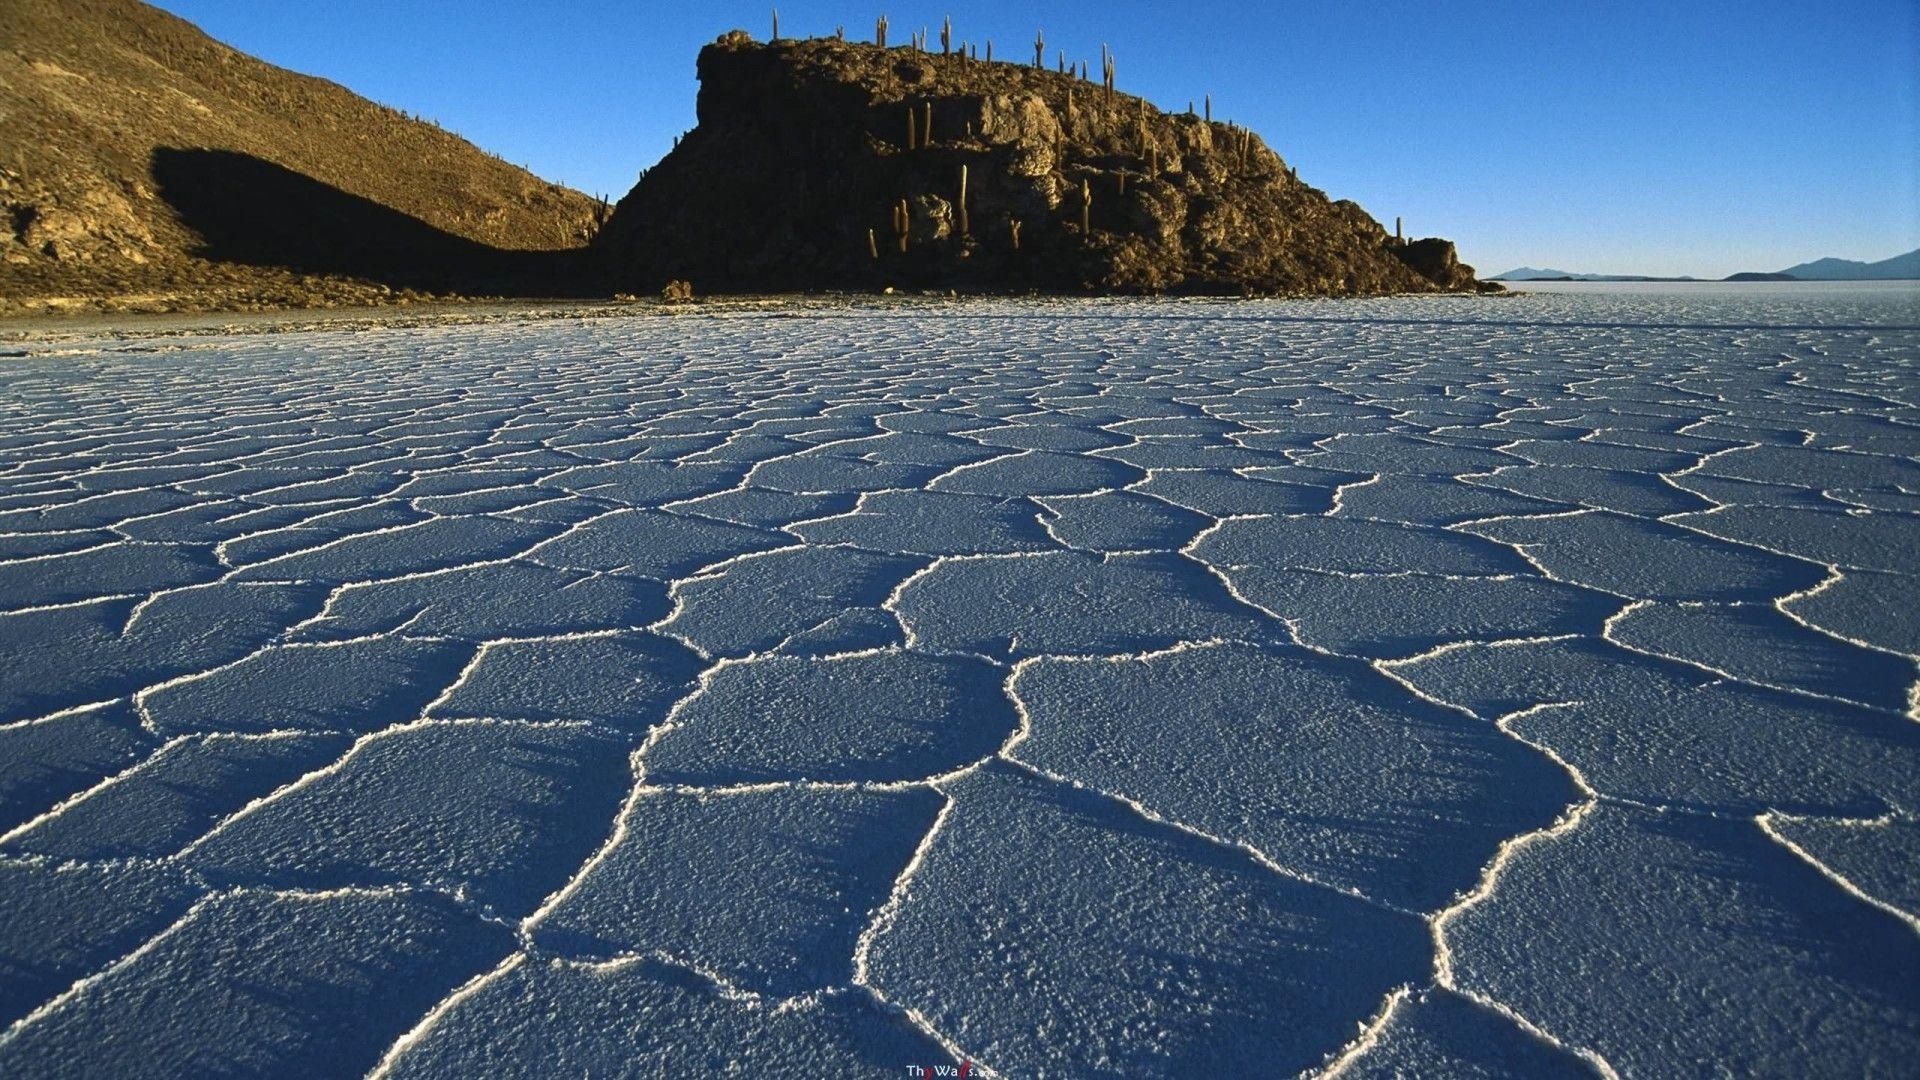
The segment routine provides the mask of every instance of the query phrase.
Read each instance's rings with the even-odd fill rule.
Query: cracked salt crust
[[[1883,288],[1306,303],[983,301],[942,309],[191,337],[145,349],[34,347],[0,373],[0,915],[0,1033],[0,1072],[314,1068],[394,1075],[788,1066],[879,1074],[950,1059],[1001,1076],[1226,1072],[1659,1074],[1713,1068],[1888,1072],[1920,1050],[1920,731],[1910,597],[1920,595],[1920,338],[1909,299]]]

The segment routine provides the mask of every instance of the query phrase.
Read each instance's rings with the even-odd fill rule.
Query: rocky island
[[[1066,292],[1349,295],[1486,290],[1445,239],[1402,240],[1349,200],[1335,201],[1307,183],[1255,133],[1197,112],[1170,113],[1114,88],[1112,56],[1104,57],[1099,82],[1063,57],[1049,65],[1042,39],[1027,63],[983,61],[969,45],[887,47],[832,39],[757,41],[737,29],[701,50],[697,126],[620,201],[597,243],[610,279],[638,292],[680,278],[705,291],[901,287]]]

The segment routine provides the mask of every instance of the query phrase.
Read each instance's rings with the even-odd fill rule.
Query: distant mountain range
[[[1732,275],[1722,280],[1735,281],[1780,281],[1895,280],[1920,279],[1920,248],[1910,252],[1872,263],[1828,257],[1800,264],[1776,272],[1745,272]],[[1575,273],[1558,270],[1521,267],[1491,277],[1497,281],[1593,281],[1612,282],[1687,281],[1702,280],[1690,277],[1668,277]]]
[[[1824,258],[1790,267],[1778,272],[1799,280],[1891,280],[1920,278],[1920,248],[1907,253],[1871,263],[1836,258]]]
[[[1489,280],[1514,281],[1591,281],[1614,282],[1679,281],[1692,281],[1697,279],[1690,277],[1656,277],[1650,276],[1577,273],[1553,269],[1539,269],[1528,267],[1520,267],[1495,276]]]

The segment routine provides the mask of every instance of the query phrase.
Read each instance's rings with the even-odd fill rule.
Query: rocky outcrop
[[[1446,291],[1474,291],[1480,283],[1476,281],[1473,268],[1460,262],[1454,243],[1437,237],[1406,242],[1394,241],[1390,246],[1391,252],[1409,267],[1426,279]],[[1501,287],[1496,284],[1486,291],[1498,291]]]
[[[686,279],[703,292],[904,286],[997,290],[1342,295],[1473,290],[1478,284],[1444,239],[1399,243],[1355,203],[1327,199],[1252,132],[1195,115],[1163,113],[1144,100],[1062,71],[836,40],[757,42],[736,30],[700,52],[698,126],[618,204],[597,245],[615,287],[651,293],[669,279]]]

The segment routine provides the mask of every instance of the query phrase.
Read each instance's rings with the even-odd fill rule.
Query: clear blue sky
[[[863,41],[884,9],[896,41],[952,12],[957,38],[995,41],[996,55],[1028,56],[1035,28],[1076,59],[1116,51],[1120,86],[1173,110],[1211,91],[1217,115],[1255,128],[1310,182],[1387,220],[1403,214],[1413,234],[1449,236],[1484,274],[1524,264],[1580,271],[1718,276],[1834,255],[1873,261],[1920,246],[1920,6],[1912,0],[1607,0],[1434,0],[1405,3],[1038,2],[910,3],[782,3],[782,35],[830,34],[838,24]],[[333,79],[375,100],[427,116],[549,179],[617,197],[693,123],[696,49],[733,26],[768,35],[769,4],[503,0],[164,0],[160,5],[197,23],[218,39],[280,65]]]

